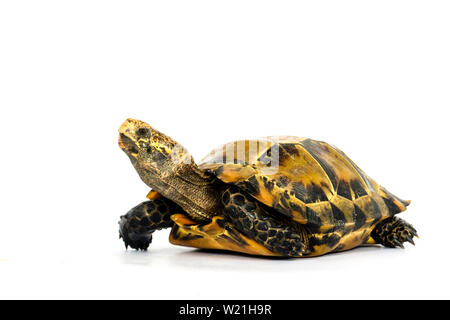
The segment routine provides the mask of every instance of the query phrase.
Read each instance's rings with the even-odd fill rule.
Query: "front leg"
[[[137,250],[147,250],[152,240],[152,235],[155,230],[160,230],[166,228],[172,227],[173,223],[170,217],[173,214],[183,212],[181,208],[173,202],[164,198],[159,198],[152,200],[143,202],[130,210],[128,213],[121,217],[119,230],[120,238],[123,238],[126,248],[130,247]]]

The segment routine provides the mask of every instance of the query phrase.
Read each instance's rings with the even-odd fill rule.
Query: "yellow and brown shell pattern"
[[[235,141],[214,150],[200,162],[199,167],[215,174],[220,180],[237,186],[264,204],[273,208],[281,214],[305,226],[310,233],[311,256],[320,255],[328,252],[348,250],[362,244],[371,242],[370,233],[378,222],[405,210],[410,201],[404,201],[390,193],[369,177],[340,150],[326,143],[305,138],[293,137],[270,137],[266,139]]]

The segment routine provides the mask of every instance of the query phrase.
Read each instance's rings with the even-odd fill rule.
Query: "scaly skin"
[[[371,233],[371,237],[378,243],[390,248],[403,247],[403,242],[409,242],[412,244],[414,244],[413,238],[418,236],[415,228],[410,224],[403,220],[395,216],[382,221],[378,224]]]
[[[173,214],[183,212],[181,208],[170,200],[163,198],[147,201],[146,201],[131,209],[128,213],[121,217],[119,222],[120,228],[119,230],[120,238],[123,238],[126,248],[130,247],[137,250],[147,250],[152,240],[152,233],[157,230],[172,227],[173,223],[170,217]]]
[[[308,237],[306,231],[302,226],[282,217],[280,213],[275,213],[273,217],[270,212],[271,208],[266,207],[256,200],[243,192],[236,187],[230,187],[223,193],[222,200],[228,218],[238,230],[248,237],[254,240],[268,249],[283,256],[296,257],[309,254],[307,246]]]

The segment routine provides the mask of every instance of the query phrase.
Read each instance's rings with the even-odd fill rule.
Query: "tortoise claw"
[[[402,243],[403,242],[398,241],[400,240],[394,239],[393,242],[396,246],[401,247],[403,250],[404,248],[404,247]]]
[[[407,235],[406,240],[413,245],[415,245],[414,241],[412,240],[414,239],[409,236],[408,237]]]

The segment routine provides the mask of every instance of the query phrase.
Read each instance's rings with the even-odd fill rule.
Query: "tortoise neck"
[[[167,198],[175,202],[187,212],[194,220],[203,221],[208,221],[215,215],[219,214],[221,209],[220,200],[220,184],[215,177],[208,175],[197,167],[195,163],[181,165],[172,175],[164,179],[162,188],[154,188],[160,193]]]

